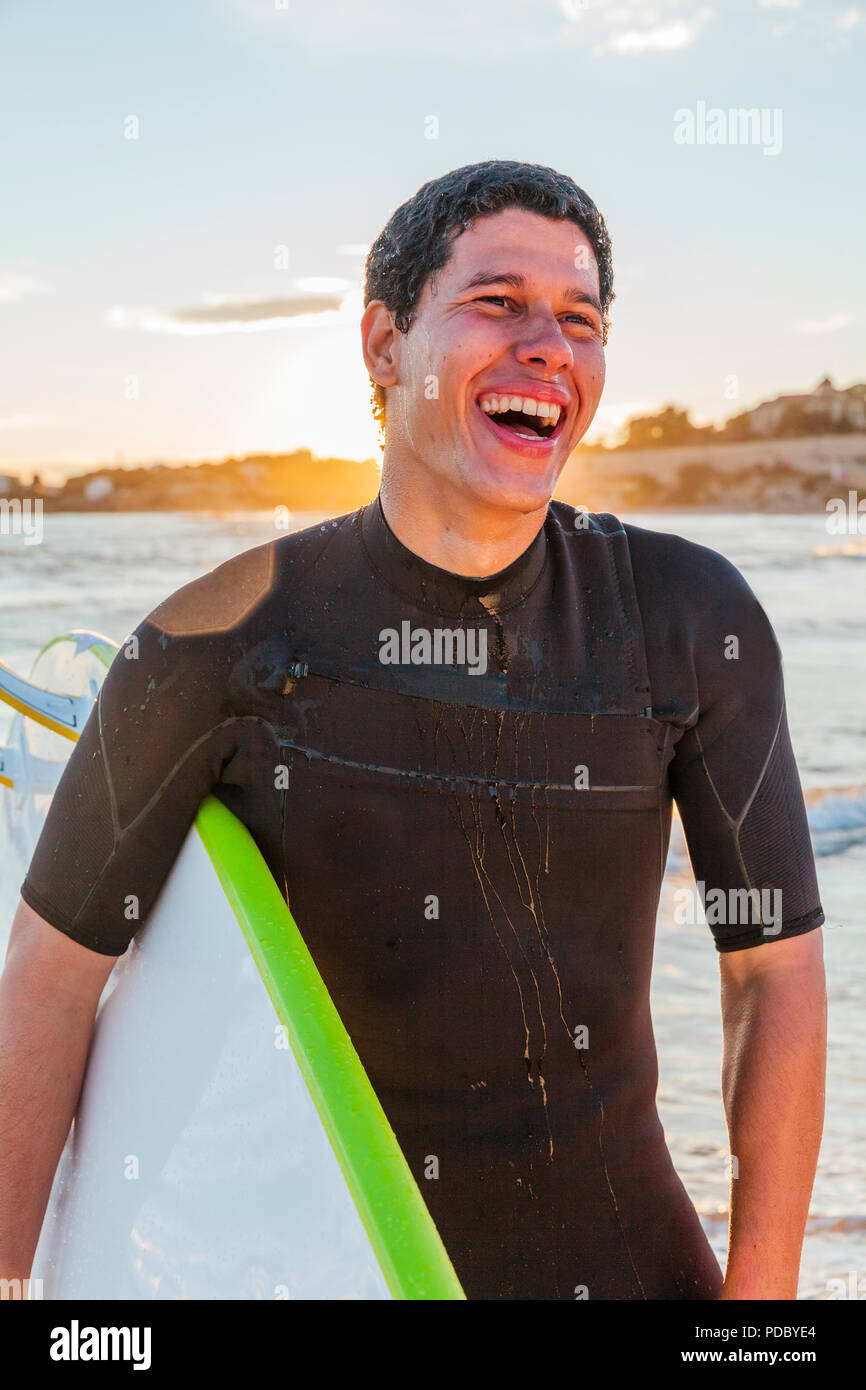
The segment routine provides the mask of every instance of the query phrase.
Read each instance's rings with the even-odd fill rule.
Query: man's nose
[[[540,310],[528,318],[515,350],[517,358],[521,363],[543,364],[551,373],[568,370],[573,366],[574,358],[572,347],[562,330],[558,320],[551,311]]]

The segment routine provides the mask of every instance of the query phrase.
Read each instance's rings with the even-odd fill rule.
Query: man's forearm
[[[29,1274],[56,1168],[79,1098],[91,1032],[93,1014],[70,1002],[58,1000],[53,1008],[27,1003],[8,974],[0,980],[0,1279],[26,1279]]]
[[[795,947],[792,941],[755,948],[761,957],[723,964],[722,1002],[724,1031],[723,1091],[733,1159],[730,1236],[727,1268],[722,1299],[795,1299],[801,1251],[823,1126],[826,1053],[826,995],[819,940],[811,943]],[[796,959],[782,963],[785,946]]]

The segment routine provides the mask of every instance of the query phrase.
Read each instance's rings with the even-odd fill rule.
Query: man
[[[245,553],[173,595],[139,626],[137,660],[116,659],[58,791],[23,887],[1,991],[0,1184],[9,1193],[0,1231],[0,1273],[27,1274],[55,1166],[76,1103],[96,1001],[113,962],[132,936],[122,905],[135,893],[143,922],[203,797],[212,790],[249,825],[289,903],[425,1197],[468,1298],[792,1299],[821,1130],[824,1015],[820,908],[801,792],[787,731],[780,653],[767,618],[737,570],[706,548],[549,501],[564,463],[590,424],[601,396],[612,274],[609,236],[596,206],[569,178],[543,167],[498,160],[458,170],[428,184],[395,213],[368,255],[362,341],[386,440],[380,497],[359,511]],[[655,1107],[657,1067],[648,1002],[654,927],[675,796],[698,879],[740,906],[711,925],[720,956],[725,1044],[723,1087],[736,1169],[726,1281],[669,1157]],[[430,1156],[438,1158],[438,1178],[423,1178]]]

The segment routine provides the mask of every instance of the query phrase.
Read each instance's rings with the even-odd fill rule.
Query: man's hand
[[[79,1097],[97,1003],[117,958],[90,951],[55,929],[22,901],[13,922],[0,987],[0,1279],[28,1279],[56,1168]]]
[[[800,936],[720,955],[724,1044],[722,1086],[733,1161],[729,1250],[722,1300],[796,1299],[801,1250],[823,1126],[826,1059],[826,993],[821,929]]]

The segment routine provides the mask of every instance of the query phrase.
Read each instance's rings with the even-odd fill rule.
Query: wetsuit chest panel
[[[642,1297],[629,1252],[628,1166],[638,1160],[677,1212],[683,1204],[654,1107],[657,1074],[648,1002],[655,912],[670,821],[666,771],[671,749],[663,726],[639,716],[566,716],[467,709],[344,686],[315,701],[319,681],[311,677],[294,685],[279,730],[281,757],[288,771],[284,847],[288,900],[414,1170],[421,1176],[434,1157],[440,1176],[422,1189],[447,1240],[474,1253],[461,1272],[472,1283],[498,1248],[499,1297],[551,1278],[566,1298],[587,1271],[596,1296]],[[581,1177],[565,1233],[544,1232],[563,1166]],[[619,1251],[618,1274],[603,1287],[597,1279],[594,1248]],[[559,1274],[533,1263],[532,1249],[558,1250]],[[576,764],[591,769],[589,787],[574,787]],[[632,851],[626,863],[617,851],[626,835]]]

